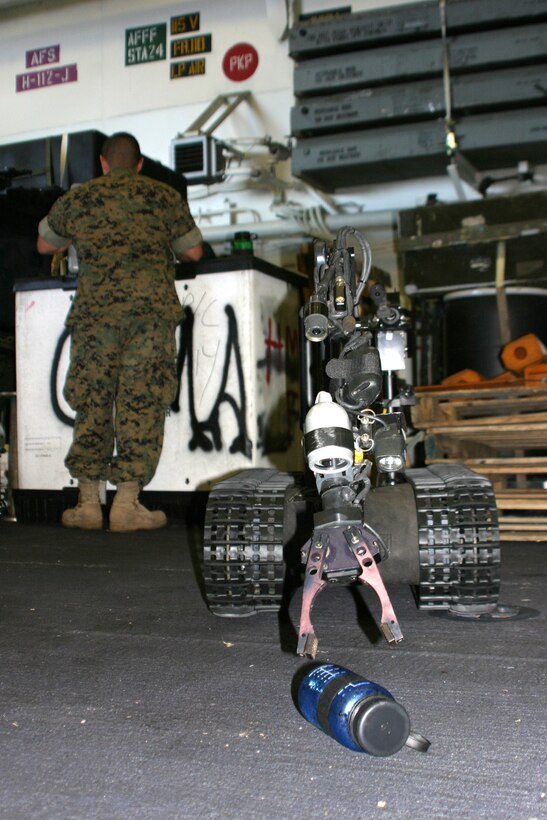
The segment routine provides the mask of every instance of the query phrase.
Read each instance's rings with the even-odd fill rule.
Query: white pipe
[[[247,231],[256,235],[258,239],[270,239],[297,236],[307,237],[312,235],[306,230],[306,226],[299,224],[296,220],[286,219],[280,219],[273,221],[263,222],[237,223],[231,225],[213,226],[199,225],[202,234],[205,241],[212,243],[225,241],[233,235],[234,231]],[[349,226],[356,228],[377,228],[392,229],[397,211],[387,210],[366,213],[323,215],[324,221],[329,230],[335,235],[341,228]]]

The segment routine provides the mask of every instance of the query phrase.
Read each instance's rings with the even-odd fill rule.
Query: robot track
[[[208,606],[214,614],[227,617],[242,617],[263,610],[278,611],[281,605],[285,576],[284,549],[287,537],[285,509],[287,496],[296,481],[291,474],[269,469],[251,469],[239,473],[217,485],[210,493],[206,511],[204,532],[203,575]]]
[[[406,481],[413,487],[416,505],[418,535],[419,569],[418,601],[421,609],[472,609],[478,612],[494,607],[498,601],[500,586],[500,554],[498,517],[494,493],[490,481],[462,465],[447,465],[437,464],[424,468],[409,469],[405,475]]]
[[[385,582],[404,582],[415,588],[419,607],[425,610],[446,610],[481,613],[495,607],[499,597],[500,579],[500,554],[498,519],[494,493],[489,480],[461,465],[433,465],[406,470],[404,483],[393,486],[383,486],[371,491],[365,507],[365,521],[377,531],[388,546],[389,557],[379,565]],[[203,572],[206,600],[211,611],[216,615],[239,617],[262,611],[278,611],[283,601],[287,559],[294,564],[299,561],[299,549],[312,531],[310,512],[303,516],[306,531],[296,539],[298,508],[305,496],[297,475],[266,469],[250,469],[221,482],[210,493],[206,513],[204,533]]]

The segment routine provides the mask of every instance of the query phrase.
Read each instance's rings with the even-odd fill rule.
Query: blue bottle
[[[367,753],[374,756],[389,756],[397,752],[406,744],[420,751],[426,751],[430,744],[425,738],[411,731],[410,720],[407,712],[385,688],[356,674],[345,668],[334,664],[323,664],[312,669],[300,683],[297,696],[298,706],[302,714],[309,722],[351,750]]]

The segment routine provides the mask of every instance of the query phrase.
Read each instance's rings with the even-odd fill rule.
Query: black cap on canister
[[[399,751],[405,744],[409,736],[411,728],[409,716],[404,707],[394,700],[380,696],[366,699],[357,704],[348,721],[350,730],[354,740],[364,751],[373,756],[390,756]]]

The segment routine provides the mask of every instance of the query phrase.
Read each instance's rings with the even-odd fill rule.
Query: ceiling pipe
[[[255,221],[248,223],[237,223],[219,226],[210,226],[199,224],[204,240],[210,243],[221,242],[232,236],[234,232],[247,231],[255,235],[257,239],[280,239],[290,236],[300,236],[304,239],[314,235],[313,231],[307,229],[306,224],[290,219],[280,219],[266,222]],[[342,228],[348,226],[358,229],[371,228],[393,230],[396,223],[396,211],[389,210],[366,213],[344,214],[323,214],[323,223],[334,236]]]

